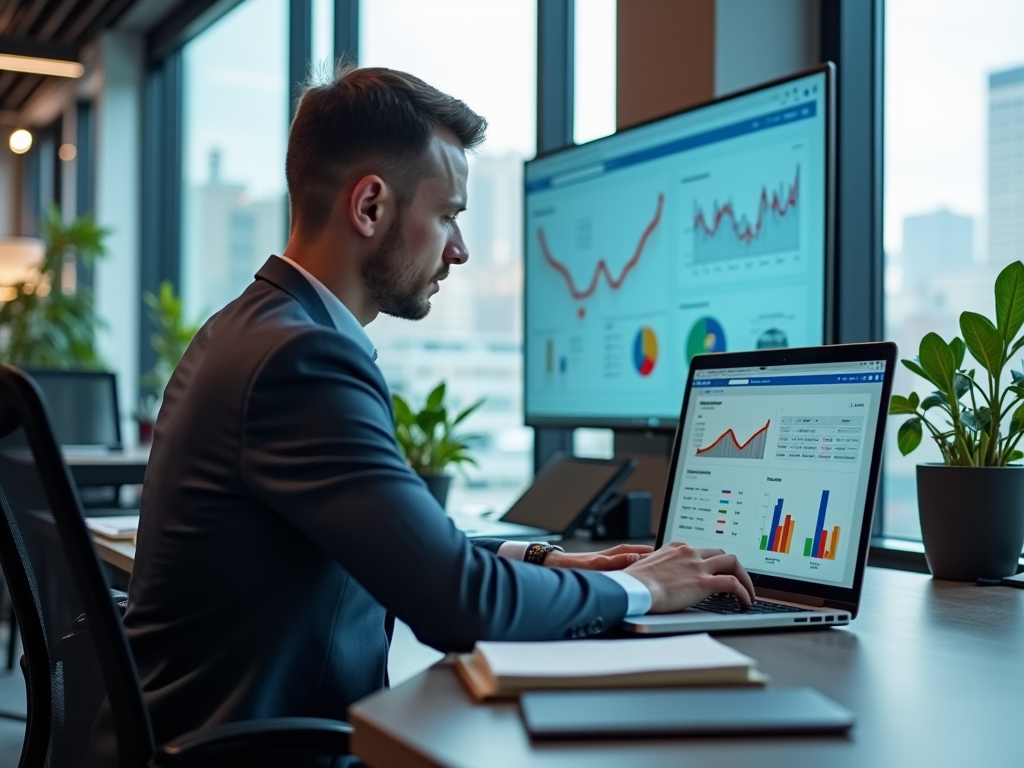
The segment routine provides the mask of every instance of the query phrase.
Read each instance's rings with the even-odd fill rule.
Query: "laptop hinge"
[[[825,604],[825,599],[806,595],[758,587],[756,591],[757,596],[765,598],[797,603],[814,607],[823,607]]]

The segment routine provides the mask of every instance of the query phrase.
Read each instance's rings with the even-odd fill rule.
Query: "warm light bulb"
[[[65,143],[58,149],[58,155],[61,160],[66,162],[72,160],[76,157],[77,151],[74,145],[69,143]]]
[[[32,135],[28,130],[22,129],[17,129],[11,135],[9,141],[10,149],[17,154],[23,154],[31,148],[33,139]]]

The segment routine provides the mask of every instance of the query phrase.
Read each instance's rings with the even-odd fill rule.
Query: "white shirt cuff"
[[[640,616],[649,612],[652,605],[652,597],[647,587],[639,580],[623,571],[601,571],[601,573],[616,582],[627,592],[627,616]]]
[[[497,554],[509,559],[521,561],[523,560],[530,542],[514,541],[505,541],[499,547]]]

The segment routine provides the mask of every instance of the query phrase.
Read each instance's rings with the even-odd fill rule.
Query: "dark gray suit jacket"
[[[125,623],[159,744],[208,723],[279,716],[316,716],[344,719],[349,704],[384,686],[393,615],[407,622],[421,640],[442,651],[467,650],[479,639],[534,640],[584,636],[620,623],[628,608],[625,590],[601,574],[544,568],[496,556],[497,541],[474,546],[457,530],[402,458],[394,438],[389,391],[375,363],[357,343],[336,330],[314,287],[288,263],[272,256],[243,294],[207,322],[191,344],[167,387],[143,490],[138,546]]]

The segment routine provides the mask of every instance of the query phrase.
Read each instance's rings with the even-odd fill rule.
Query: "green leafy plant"
[[[46,248],[38,282],[21,282],[13,287],[13,296],[0,307],[0,329],[4,330],[5,340],[0,355],[4,361],[20,365],[51,368],[101,368],[102,363],[95,349],[95,333],[102,325],[95,313],[92,292],[79,284],[73,292],[64,285],[65,257],[72,255],[89,267],[106,252],[104,241],[111,231],[97,225],[91,216],[79,216],[65,223],[57,206],[50,206],[39,223],[40,236]]]
[[[961,336],[947,343],[937,333],[929,333],[922,340],[916,360],[902,360],[906,367],[935,386],[936,390],[922,399],[913,391],[908,397],[892,396],[889,413],[909,416],[898,431],[898,448],[904,456],[917,449],[926,428],[938,446],[947,465],[989,467],[1005,466],[1024,457],[1017,447],[1024,433],[1024,373],[1011,368],[1011,380],[1003,387],[1004,369],[1024,344],[1024,337],[1016,338],[1024,323],[1024,264],[1017,260],[1002,270],[995,282],[996,323],[977,313],[963,312],[960,318]],[[964,370],[963,364],[967,350],[982,368],[984,374],[978,378],[976,369]]]
[[[156,329],[150,338],[151,345],[157,356],[153,368],[143,379],[142,383],[156,390],[156,400],[160,397],[171,375],[183,356],[189,344],[199,329],[201,325],[188,323],[185,319],[183,299],[175,293],[174,286],[170,281],[165,280],[160,283],[158,294],[145,293],[144,300]]]
[[[480,435],[456,433],[456,428],[484,403],[482,399],[459,412],[451,419],[444,403],[446,386],[443,381],[428,396],[422,410],[415,412],[401,395],[392,394],[396,438],[404,456],[414,471],[421,476],[442,475],[448,466],[476,465],[477,463],[469,453],[470,445],[479,439]]]

